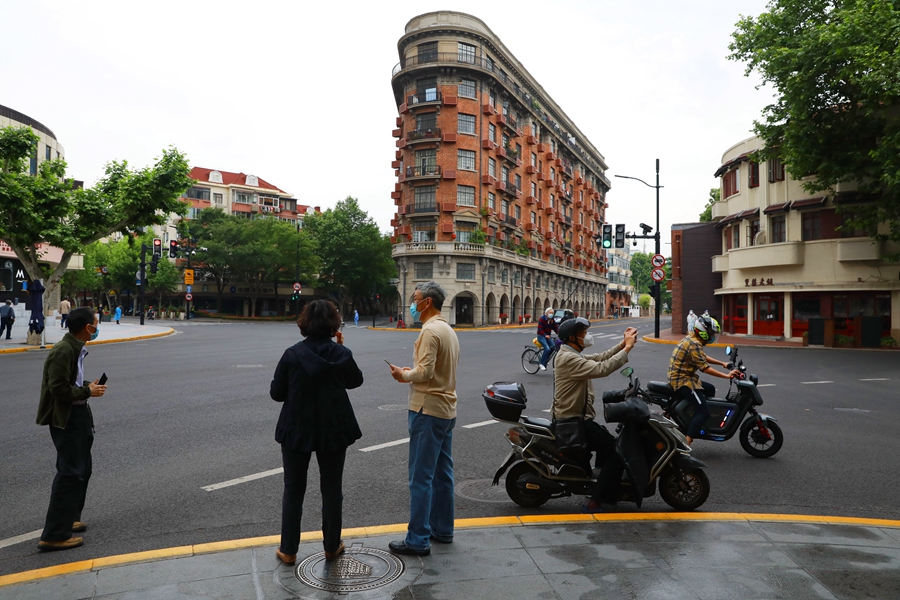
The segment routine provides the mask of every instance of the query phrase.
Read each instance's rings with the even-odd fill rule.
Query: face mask
[[[99,329],[95,327],[95,331],[91,334],[90,341],[93,341],[97,339],[99,335]]]
[[[584,348],[586,348],[592,346],[594,342],[594,338],[593,337],[590,333],[587,333],[582,341],[582,344]]]
[[[421,314],[417,309],[417,303],[413,302],[410,306],[410,313],[413,320],[413,322],[418,321],[421,315]]]

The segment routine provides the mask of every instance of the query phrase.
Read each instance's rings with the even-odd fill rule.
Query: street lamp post
[[[659,159],[656,159],[656,185],[651,185],[640,179],[635,177],[620,175],[615,175],[615,177],[636,180],[651,188],[655,188],[656,192],[656,231],[653,237],[655,240],[655,253],[660,255],[661,249],[660,222],[659,191],[662,186],[659,185]],[[654,337],[659,338],[660,333],[661,295],[661,282],[655,282],[655,332]],[[645,238],[649,236],[642,236],[632,235],[633,238],[641,237]]]

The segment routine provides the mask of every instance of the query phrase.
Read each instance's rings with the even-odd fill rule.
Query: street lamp
[[[660,255],[661,249],[660,243],[661,241],[660,234],[659,211],[659,191],[662,186],[659,185],[659,159],[656,159],[656,186],[652,185],[638,178],[616,174],[615,177],[636,180],[656,190],[656,232],[654,236],[655,242],[655,253]],[[661,282],[655,283],[655,305],[655,332],[654,337],[659,338],[660,334],[661,289]],[[645,235],[648,233],[647,229],[649,229],[645,224],[640,225],[644,231]]]

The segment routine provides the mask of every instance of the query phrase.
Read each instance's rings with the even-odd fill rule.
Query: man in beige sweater
[[[391,374],[399,383],[410,383],[408,422],[410,436],[409,463],[410,516],[407,537],[403,540],[390,542],[389,549],[396,554],[426,556],[430,554],[430,542],[452,543],[454,529],[454,482],[452,452],[452,433],[456,420],[456,371],[459,358],[459,344],[457,336],[441,313],[446,293],[435,281],[417,284],[411,311],[412,321],[422,320],[422,329],[415,343],[412,368],[390,365]]]

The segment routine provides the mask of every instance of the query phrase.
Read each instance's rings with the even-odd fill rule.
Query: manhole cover
[[[492,479],[478,479],[461,482],[457,485],[455,491],[457,495],[467,499],[479,502],[498,503],[507,503],[511,502],[502,480],[497,486],[492,486]]]
[[[404,571],[404,564],[399,558],[390,553],[377,549],[353,546],[333,561],[326,561],[323,553],[319,553],[304,560],[295,568],[295,575],[300,582],[309,587],[344,594],[369,590],[387,585],[400,578]]]
[[[378,407],[381,410],[404,410],[408,409],[409,404],[388,404],[386,405],[382,405]]]

